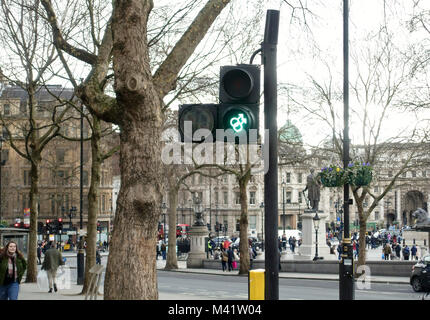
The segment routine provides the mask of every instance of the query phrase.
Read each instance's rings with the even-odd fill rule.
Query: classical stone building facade
[[[47,219],[55,219],[62,218],[65,232],[71,229],[70,223],[79,230],[80,210],[80,115],[77,111],[71,111],[65,122],[61,123],[61,134],[77,141],[71,141],[58,137],[48,143],[42,154],[39,182],[39,223],[45,223]],[[10,145],[8,141],[4,141],[2,151],[2,159],[5,163],[2,167],[1,202],[2,219],[11,225],[17,220],[24,221],[24,211],[30,207],[29,193],[31,180],[30,173],[30,163],[16,152]],[[27,93],[19,87],[7,84],[3,82],[0,87],[0,109],[2,121],[1,125],[3,136],[8,136],[4,126],[8,126],[14,144],[21,150],[25,151],[24,141],[27,130],[30,109]],[[41,129],[36,133],[40,138],[47,132],[52,114],[53,106],[57,105],[56,112],[61,112],[66,106],[58,106],[59,102],[53,98],[52,94],[64,99],[71,99],[73,91],[57,85],[38,88],[36,95],[36,107],[32,110],[36,125]],[[98,219],[100,223],[102,234],[107,234],[110,229],[110,225],[112,218],[112,162],[109,158],[102,164],[101,175]],[[88,192],[91,176],[91,150],[90,141],[84,141],[83,164],[83,227],[85,232],[88,210]],[[88,137],[88,126],[84,120],[84,139]],[[71,221],[69,213],[73,214]]]
[[[195,175],[187,179],[187,184],[190,188],[180,190],[177,212],[177,223],[193,224],[193,193],[203,201],[205,212],[204,216],[211,231],[221,235],[237,235],[239,231],[240,206],[239,199],[239,187],[235,177],[231,175],[225,175],[216,179]],[[430,169],[428,158],[425,152],[413,160],[407,169],[397,177],[397,180],[369,216],[367,223],[368,230],[392,227],[398,228],[407,225],[412,226],[414,222],[411,213],[420,207],[427,210],[429,201],[430,189]],[[294,164],[284,164],[281,151],[294,156],[303,156],[304,151],[301,147],[301,136],[298,130],[288,121],[281,129],[280,141],[287,144],[283,147],[281,142],[278,178],[278,230],[289,229],[296,229],[301,227],[301,215],[307,207],[306,195],[302,192],[306,186],[306,178],[310,173],[310,169],[314,167],[316,174],[323,167],[327,165],[327,159],[316,156]],[[249,233],[262,236],[264,228],[264,209],[261,205],[264,200],[264,176],[260,174],[252,177],[247,189],[248,201]],[[374,177],[370,190],[375,195],[380,195],[402,166],[409,151],[414,148],[422,148],[423,145],[392,146],[400,150],[394,158],[391,153],[385,156],[386,162],[385,166],[374,167]],[[322,188],[319,209],[328,214],[327,228],[333,228],[340,227],[343,223],[343,188]],[[354,202],[350,207],[350,231],[358,231],[358,212]],[[373,200],[369,194],[363,204],[365,211],[371,204]],[[217,222],[222,224],[223,228],[216,232],[216,226]]]

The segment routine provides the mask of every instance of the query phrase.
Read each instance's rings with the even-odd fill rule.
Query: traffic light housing
[[[58,221],[58,231],[62,232],[63,228],[63,222],[62,218],[59,218]]]
[[[218,105],[214,104],[186,104],[180,106],[178,111],[179,123],[179,130],[182,142],[191,142],[195,143],[208,142],[214,142],[215,140],[217,125],[218,109]],[[196,132],[201,129],[204,129],[198,132]]]
[[[219,98],[220,104],[187,104],[179,106],[178,116],[179,130],[181,141],[194,143],[222,141],[233,142],[239,144],[257,143],[258,138],[259,120],[260,78],[260,67],[257,65],[242,64],[234,66],[224,66],[220,67]],[[217,130],[222,130],[223,134],[217,135]]]

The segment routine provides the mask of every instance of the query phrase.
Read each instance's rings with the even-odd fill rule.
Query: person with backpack
[[[410,250],[408,246],[406,245],[403,250],[404,261],[405,260],[409,260]]]

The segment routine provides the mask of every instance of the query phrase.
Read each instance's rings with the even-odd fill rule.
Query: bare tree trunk
[[[239,274],[248,274],[250,267],[249,247],[248,240],[248,208],[247,185],[249,180],[248,176],[244,176],[239,179],[240,195],[241,212],[240,221],[240,265]]]
[[[117,202],[117,207],[104,287],[105,299],[154,300],[158,299],[156,264],[151,262],[156,260],[156,249],[157,223],[159,217],[163,186],[162,181],[161,144],[160,140],[162,123],[161,101],[154,87],[150,70],[146,36],[147,18],[151,9],[152,1],[143,2],[117,2],[114,10],[112,26],[114,41],[113,57],[115,77],[115,88],[118,106],[122,113],[120,138],[121,142],[120,162],[121,174],[121,186]]]
[[[89,287],[90,277],[89,271],[96,263],[96,252],[97,230],[98,202],[99,196],[100,174],[100,170],[102,161],[101,157],[100,148],[101,132],[100,125],[100,121],[96,116],[92,116],[93,122],[91,145],[92,158],[91,169],[91,182],[88,195],[88,214],[87,235],[86,239],[87,243],[86,254],[84,286],[83,287],[82,294],[86,293]]]
[[[176,223],[177,225],[176,216],[176,212],[178,201],[178,190],[176,187],[174,179],[169,179],[169,186],[169,215],[168,219],[169,225],[169,233],[168,246],[167,259],[165,269],[170,270],[174,269],[178,269],[177,259],[176,252]]]
[[[359,253],[358,266],[363,265],[365,265],[366,261],[366,221],[368,220],[363,217],[363,213],[359,213],[360,238],[359,239]]]
[[[31,167],[30,174],[31,178],[30,201],[30,227],[28,249],[28,259],[26,281],[27,283],[36,282],[37,280],[37,228],[39,193],[38,189],[39,171],[39,164],[38,160],[33,160]],[[33,158],[39,158],[38,156]]]

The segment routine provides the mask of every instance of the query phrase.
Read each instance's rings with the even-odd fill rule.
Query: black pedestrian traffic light
[[[217,128],[217,119],[218,105],[214,104],[186,104],[180,106],[178,114],[179,120],[179,130],[182,142],[191,142],[195,143],[208,142],[214,142]]]
[[[238,144],[256,143],[258,138],[259,120],[260,78],[260,67],[256,65],[241,64],[236,66],[222,66],[220,70],[219,93],[219,98],[220,104],[187,104],[179,106],[178,119],[180,136],[181,142],[191,142],[196,143],[222,141],[234,142]]]
[[[220,76],[219,99],[221,103],[219,109],[218,115],[219,127],[221,129],[227,130],[234,134],[236,143],[242,143],[241,138],[245,138],[246,143],[256,143],[258,138],[259,120],[260,79],[260,68],[256,65],[250,65],[243,64],[235,66],[222,66],[220,70]],[[228,141],[227,136],[222,139]]]
[[[42,234],[43,232],[44,227],[43,222],[39,221],[37,224],[37,230],[38,234]]]
[[[59,218],[58,221],[58,231],[62,231],[63,229],[63,222],[62,218]]]

